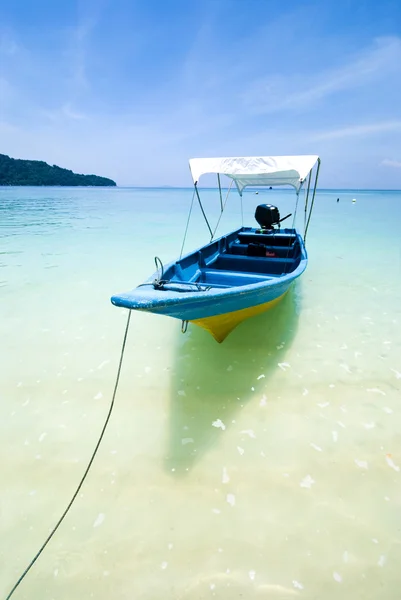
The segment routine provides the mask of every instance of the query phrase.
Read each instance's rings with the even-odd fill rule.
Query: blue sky
[[[0,3],[0,152],[19,158],[39,159],[84,173],[92,172],[114,178],[119,185],[191,185],[188,163],[189,157],[311,153],[322,156],[321,187],[401,188],[401,1],[347,0],[310,2],[265,0],[64,0],[15,0]]]

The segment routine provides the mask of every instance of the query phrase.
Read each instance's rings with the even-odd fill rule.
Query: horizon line
[[[6,185],[0,184],[0,190],[3,188],[49,188],[94,189],[148,189],[171,190],[192,190],[195,186],[147,185],[149,186],[131,184],[123,185],[108,186],[88,185],[86,186],[62,185]],[[395,188],[322,188],[317,187],[316,191],[329,192],[401,192],[401,189]],[[244,192],[261,191],[288,192],[292,192],[294,188],[274,187],[269,188],[263,187],[250,187],[244,189]],[[218,191],[219,187],[214,187],[204,186],[197,189]],[[222,191],[230,188],[221,186]]]
[[[140,189],[174,189],[191,190],[195,186],[178,186],[156,185],[152,186],[138,185],[116,185],[117,188]],[[318,188],[315,190],[317,191],[370,191],[401,192],[401,188],[359,188]],[[255,187],[244,188],[244,192],[256,190],[259,191],[293,191],[293,188],[274,187],[270,190],[269,188],[259,187],[255,186]],[[218,190],[218,187],[211,187],[207,186],[203,187],[198,186],[198,189],[211,190]],[[221,189],[227,190],[230,188],[221,186]],[[105,186],[97,186],[100,187],[107,187]]]

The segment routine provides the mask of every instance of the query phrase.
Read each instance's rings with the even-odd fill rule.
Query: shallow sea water
[[[235,599],[334,599],[395,600],[400,597],[401,519],[401,192],[318,192],[307,240],[309,267],[279,306],[239,326],[220,346],[204,331],[191,326],[183,336],[178,320],[133,313],[115,408],[100,450],[77,500],[49,545],[13,596],[17,599],[65,600],[73,598],[167,600]],[[0,330],[1,334],[0,443],[0,596],[4,597],[45,539],[66,506],[85,469],[107,415],[128,312],[110,305],[111,294],[132,288],[153,272],[155,254],[167,262],[179,254],[191,195],[191,190],[4,188],[0,192]],[[288,192],[244,193],[245,224],[251,224],[256,203],[277,203],[283,216],[294,208],[294,196]],[[190,250],[207,241],[207,230],[196,206],[185,249]],[[240,224],[240,203],[234,195],[220,231],[228,230]],[[205,206],[214,221],[217,216],[217,192],[204,191]]]

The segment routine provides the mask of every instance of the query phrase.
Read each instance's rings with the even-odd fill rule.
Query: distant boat
[[[190,322],[209,331],[218,342],[222,342],[237,325],[246,319],[270,309],[281,300],[291,285],[306,269],[308,260],[305,244],[305,239],[314,203],[320,163],[319,156],[297,156],[216,158],[190,159],[190,167],[194,183],[194,191],[212,236],[208,243],[163,267],[160,260],[155,258],[157,271],[144,282],[131,291],[111,296],[111,302],[116,306],[173,317],[182,321],[183,332]],[[298,198],[302,186],[306,183],[307,191],[305,201],[305,229],[303,237],[294,227],[296,208],[292,227],[282,228],[280,223],[292,215],[281,218],[278,208],[269,204],[262,204],[256,207],[255,218],[259,226],[240,227],[216,239],[209,224],[200,199],[198,184],[200,177],[207,173],[217,174],[220,195],[221,217],[227,201],[223,204],[220,181],[220,175],[227,175],[235,185],[241,197],[246,186],[292,185]],[[312,170],[316,166],[314,184],[311,189]],[[308,206],[310,191],[313,198]]]

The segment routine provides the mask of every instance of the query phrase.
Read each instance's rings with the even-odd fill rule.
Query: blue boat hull
[[[217,341],[222,341],[238,323],[275,305],[285,294],[295,279],[301,275],[307,266],[307,254],[301,235],[294,229],[277,230],[262,234],[252,228],[240,228],[167,265],[163,274],[156,272],[145,282],[131,291],[112,296],[111,301],[116,306],[163,315],[194,323],[210,331]]]

